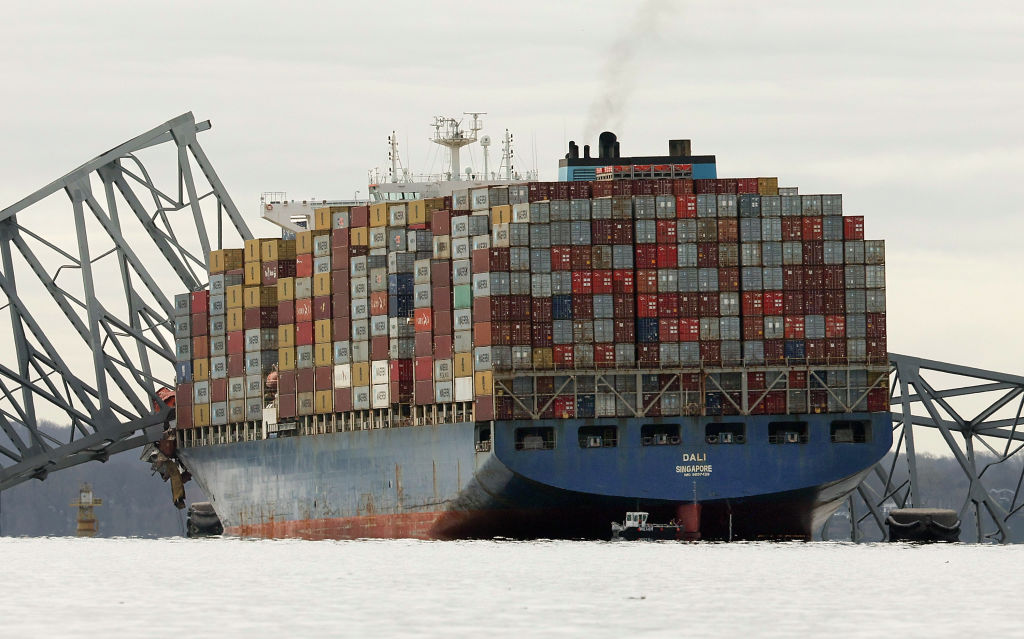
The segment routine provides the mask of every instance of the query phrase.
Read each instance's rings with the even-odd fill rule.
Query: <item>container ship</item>
[[[305,204],[308,216],[289,214],[283,235],[209,253],[209,288],[176,296],[176,455],[210,499],[228,534],[263,537],[341,538],[606,538],[628,510],[649,512],[652,521],[681,521],[690,539],[809,538],[891,446],[885,313],[884,242],[865,239],[863,216],[845,215],[841,194],[803,194],[772,177],[719,178],[714,155],[691,155],[689,140],[670,140],[668,156],[622,157],[614,134],[602,133],[595,156],[573,143],[559,163],[559,181],[517,180],[513,174],[460,177],[457,152],[466,138],[454,123],[452,171],[447,180],[377,184],[369,202]]]

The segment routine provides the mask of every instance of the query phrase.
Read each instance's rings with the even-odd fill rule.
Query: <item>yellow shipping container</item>
[[[278,369],[284,371],[290,371],[295,370],[296,361],[295,348],[278,348]]]
[[[277,284],[277,297],[278,301],[289,301],[294,299],[295,291],[295,278],[291,277],[287,277],[283,278],[279,278]]]
[[[511,205],[499,205],[491,208],[492,224],[507,224],[512,222],[512,209]]]
[[[479,396],[484,395],[491,395],[493,390],[493,375],[492,371],[483,371],[475,373],[474,377],[474,387],[475,395]]]
[[[193,404],[193,425],[196,427],[204,427],[210,425],[210,404]]]
[[[229,308],[226,312],[226,330],[230,332],[244,330],[244,308]]]
[[[331,294],[331,272],[319,273],[314,274],[312,280],[313,296],[317,297]]]
[[[370,366],[368,362],[357,362],[352,364],[351,383],[352,387],[361,386],[368,386],[370,383]]]
[[[369,229],[366,227],[355,227],[350,230],[350,244],[353,246],[368,246],[369,240]]]
[[[246,286],[258,286],[262,283],[261,263],[257,261],[258,262],[246,262],[244,268],[244,277],[243,281]]]
[[[282,324],[278,326],[278,345],[279,349],[284,348],[293,348],[295,345],[295,324]]]
[[[261,247],[261,261],[267,261],[291,260],[295,258],[296,252],[295,240],[273,239],[268,240],[263,240]]]
[[[259,262],[261,259],[261,239],[255,238],[256,239],[246,240],[244,244],[244,262],[248,263],[251,262]]]
[[[456,353],[454,356],[454,377],[467,377],[473,375],[473,357],[471,353]]]
[[[533,348],[533,363],[535,368],[540,369],[551,369],[553,366],[553,350],[549,347]]]
[[[315,407],[314,412],[317,414],[329,414],[333,412],[333,390],[320,390],[315,392]]]
[[[330,344],[332,341],[332,320],[328,319],[323,319],[314,321],[314,342],[318,344],[325,343]]]
[[[331,230],[332,211],[331,207],[314,208],[314,230]]]
[[[415,200],[407,203],[407,208],[408,222],[410,225],[415,224],[423,224],[429,222],[429,217],[426,210],[426,204],[425,200]]]
[[[232,285],[225,288],[225,304],[227,309],[231,309],[236,308],[241,309],[244,305],[244,285]]]
[[[245,287],[243,295],[243,308],[275,307],[277,304],[277,286],[271,286],[265,287],[261,286],[255,286],[251,287]]]
[[[387,226],[388,210],[389,203],[377,203],[379,204],[374,204],[369,207],[369,227],[382,227]]]
[[[333,343],[328,342],[326,343],[317,343],[314,347],[314,366],[333,366]]]
[[[301,231],[296,234],[296,254],[311,254],[313,250],[312,235],[312,231]]]
[[[193,381],[205,381],[209,380],[209,358],[201,358],[192,360],[193,368]]]
[[[220,273],[243,268],[243,257],[244,253],[243,249],[223,249],[210,252],[210,273]]]
[[[760,177],[758,180],[758,194],[764,196],[774,196],[778,195],[778,177]]]

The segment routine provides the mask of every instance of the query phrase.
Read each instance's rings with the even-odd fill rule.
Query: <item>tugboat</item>
[[[662,540],[695,541],[700,539],[700,532],[688,532],[683,524],[673,521],[667,524],[654,524],[648,523],[649,512],[627,512],[624,523],[611,522],[612,540],[626,540],[630,541],[641,540]]]

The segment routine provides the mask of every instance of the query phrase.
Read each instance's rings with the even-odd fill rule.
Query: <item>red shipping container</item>
[[[240,355],[244,354],[245,338],[244,331],[238,330],[240,331],[231,331],[227,333],[227,353],[231,355],[235,354]]]
[[[425,381],[418,381],[414,382],[414,402],[418,405],[429,405],[435,403],[435,397],[433,383],[430,379]]]
[[[593,319],[594,314],[593,303],[593,295],[573,295],[572,300],[573,318],[582,320]]]
[[[414,330],[417,332],[432,332],[433,324],[432,310],[428,308],[418,308],[414,310]]]
[[[738,234],[738,219],[733,217],[726,218],[718,217],[718,241],[721,243],[733,243],[739,241]]]
[[[828,361],[827,340],[823,339],[807,339],[805,348],[807,361],[810,364],[826,364]]]
[[[313,255],[309,254],[297,254],[296,259],[295,276],[299,278],[311,277],[313,273]]]
[[[868,338],[883,338],[887,337],[886,332],[886,313],[868,313],[866,316],[866,334]]]
[[[804,268],[801,266],[786,266],[782,268],[783,276],[783,289],[786,291],[798,291],[804,289]]]
[[[191,404],[176,403],[176,419],[177,429],[188,429],[193,428],[194,424],[193,419],[193,408]],[[180,393],[175,396],[180,397]]]
[[[737,267],[722,267],[718,269],[719,273],[718,279],[719,291],[724,292],[738,292],[740,283],[740,269]]]
[[[197,337],[207,335],[209,331],[209,318],[207,312],[194,312],[191,316],[191,337]]]
[[[572,396],[557,396],[554,401],[554,409],[556,418],[573,418],[575,415],[575,398]]]
[[[845,289],[845,278],[844,267],[841,265],[826,265],[822,267],[824,275],[824,286],[828,289]]]
[[[308,321],[304,322],[299,322],[295,324],[295,344],[298,346],[303,346],[312,345],[314,342],[314,326],[312,321]]]
[[[635,321],[631,319],[615,319],[613,325],[613,336],[615,343],[623,344],[635,342]]]
[[[349,316],[351,308],[351,301],[349,293],[347,291],[340,293],[336,293],[331,296],[332,300],[332,313],[333,317],[342,317]]]
[[[802,261],[804,265],[824,265],[824,242],[820,241],[806,241],[802,243]]]
[[[313,368],[308,368],[306,369],[300,369],[296,370],[296,389],[297,393],[313,392],[315,389],[315,374]]]
[[[639,294],[636,296],[637,310],[637,317],[644,318],[653,318],[658,317],[658,298],[657,294]]]
[[[566,200],[570,198],[570,182],[554,182],[550,184],[549,188],[553,195],[553,199]]]
[[[475,419],[478,421],[486,421],[495,420],[496,414],[493,396],[476,396],[474,406]]]
[[[700,299],[698,294],[694,293],[680,293],[678,303],[680,316],[686,318],[696,318],[700,317]]]
[[[529,203],[551,199],[549,197],[549,183],[545,182],[531,182],[528,186],[528,195]]]
[[[845,315],[827,315],[825,318],[825,333],[827,338],[840,338],[845,337]]]
[[[333,391],[333,410],[339,413],[352,411],[352,405],[351,388],[335,388]]]
[[[679,318],[679,297],[677,293],[658,293],[658,309],[659,317],[668,318],[668,317]]]
[[[348,292],[350,288],[350,278],[347,270],[336,270],[331,272],[331,291],[335,294],[343,291]]]
[[[766,387],[766,377],[764,372],[759,371],[747,373],[747,386],[749,390],[764,390]]]
[[[332,306],[330,294],[325,296],[320,296],[313,299],[313,320],[328,319],[332,318]],[[385,295],[385,302],[386,300],[386,293]]]
[[[660,342],[678,342],[680,337],[679,332],[679,320],[674,318],[668,318],[667,316],[663,316],[659,321],[659,338]]]
[[[245,375],[245,370],[246,356],[243,354],[232,354],[227,356],[227,372],[229,377],[239,377]]]
[[[331,246],[331,256],[332,272],[347,272],[348,264],[348,255],[349,247],[348,245],[336,246]],[[344,232],[348,233],[348,229],[338,229]]]
[[[721,364],[721,343],[718,341],[701,341],[699,347],[701,360],[703,364]]]
[[[535,322],[548,322],[552,321],[552,301],[550,297],[536,297],[531,299],[531,304],[532,310],[531,319]]]
[[[295,300],[295,321],[296,323],[313,321],[313,305],[311,299],[303,299]]]
[[[531,345],[532,338],[531,333],[531,326],[530,322],[517,321],[519,322],[509,322],[510,341],[510,345],[517,346],[527,346]]]
[[[641,269],[636,271],[636,289],[638,293],[658,293],[658,278],[657,269],[651,269]]]
[[[656,239],[658,244],[676,244],[677,240],[677,224],[674,219],[666,220],[659,219],[656,223]]]
[[[881,388],[876,388],[868,391],[867,401],[868,411],[873,412],[884,412],[889,410],[889,398],[887,389]]]
[[[776,340],[764,340],[764,353],[766,365],[767,364],[779,363],[785,360],[785,340],[774,339]]]
[[[637,345],[637,361],[641,368],[653,368],[660,366],[660,346],[657,344],[649,344],[646,343]]]
[[[561,344],[553,346],[552,353],[555,367],[568,368],[574,367],[574,346],[570,344],[566,345]]]
[[[597,367],[613,367],[615,364],[615,344],[594,344],[594,362]]]
[[[439,311],[435,313],[433,320],[433,331],[435,335],[451,335],[452,329],[452,315],[451,311]]]
[[[697,211],[696,200],[696,195],[676,195],[676,214],[678,219],[689,219],[696,218]]]
[[[696,194],[715,194],[717,191],[717,180],[713,179],[694,179],[694,189]]]
[[[631,294],[636,292],[635,279],[635,272],[631,269],[617,269],[613,271],[614,280],[613,285],[614,293],[624,293]]]
[[[633,224],[629,221],[613,221],[613,244],[622,245],[633,245]]]
[[[433,372],[433,366],[434,358],[430,356],[421,356],[414,359],[414,379],[417,381],[432,380]]]
[[[681,318],[678,320],[679,326],[678,330],[679,336],[679,341],[686,342],[694,342],[699,341],[700,329],[699,331],[700,322],[698,318]]]
[[[278,316],[278,324],[293,324],[295,321],[295,315],[294,310],[295,308],[294,301],[290,300],[278,302],[277,308]]]
[[[571,275],[571,280],[572,292],[574,295],[593,294],[593,278],[591,270],[574,270]]]
[[[415,357],[432,357],[433,353],[433,336],[431,332],[416,332],[414,339],[414,353]]]
[[[369,255],[369,250],[368,246],[350,245],[348,250],[349,258],[354,258]]]
[[[870,338],[866,340],[866,349],[868,360],[874,363],[883,363],[888,361],[886,342],[886,338]]]
[[[709,268],[718,267],[719,257],[718,242],[711,243],[703,242],[698,244],[698,267],[705,268]]]
[[[389,356],[389,338],[386,336],[379,336],[370,338],[370,355],[372,360],[386,360]]]
[[[763,299],[764,315],[780,315],[784,313],[784,293],[781,291],[767,291],[763,293]]]
[[[864,216],[844,216],[844,240],[864,240]]]
[[[362,206],[355,206],[350,209],[350,226],[355,227],[368,226],[369,220],[369,207],[364,205]]]
[[[787,339],[803,339],[805,335],[805,329],[804,316],[800,315],[788,315],[784,317],[784,337]]]
[[[805,306],[804,303],[804,293],[801,291],[783,291],[783,313],[787,315],[803,315]]]
[[[493,322],[474,322],[473,329],[473,340],[474,346],[488,346],[493,344]]]
[[[806,290],[804,293],[804,315],[820,315],[825,314],[825,291],[821,290]]]
[[[208,313],[209,305],[209,293],[208,289],[203,291],[193,292],[190,295],[190,313],[193,315],[200,313]]]
[[[824,312],[827,314],[845,314],[846,310],[845,301],[845,290],[826,290],[824,293]]]
[[[551,347],[553,344],[553,327],[551,322],[547,321],[543,322],[533,322],[531,329],[531,346],[534,348],[540,348]]]
[[[276,307],[264,308],[266,307],[244,309],[243,316],[243,328],[246,330],[257,328],[272,328],[277,326],[279,322]]]
[[[823,240],[823,224],[821,216],[809,216],[807,217],[802,217],[802,238],[804,241]]]
[[[801,371],[791,370],[789,373],[788,387],[792,389],[807,389],[807,371]]]
[[[331,232],[331,247],[348,247],[350,243],[350,234],[347,226],[346,228],[333,229]]]
[[[764,336],[764,322],[762,316],[751,316],[742,318],[743,340],[762,340]]]
[[[593,220],[591,223],[591,243],[594,245],[609,245],[614,243],[613,220],[605,220]]]
[[[694,186],[694,182],[692,178],[677,178],[672,180],[672,193],[677,196],[684,195],[691,195],[695,193]]]
[[[192,359],[204,359],[209,357],[209,336],[201,336],[199,337],[192,338]]]
[[[802,241],[803,235],[801,217],[786,216],[781,218],[782,241]]]
[[[638,269],[652,269],[657,268],[658,260],[658,246],[655,244],[637,244],[634,249],[635,257],[634,266]]]
[[[678,265],[678,247],[674,244],[657,244],[657,267],[661,269],[675,269]]]
[[[632,179],[633,189],[633,193],[636,195],[654,195],[654,190],[652,181],[647,179]],[[651,170],[647,164],[644,168],[639,168],[644,165],[633,165],[639,170],[649,175],[647,171]]]
[[[453,356],[453,339],[451,335],[440,335],[434,337],[434,351],[433,355],[435,360],[442,359],[451,359]]]
[[[570,247],[555,246],[551,248],[551,265],[552,271],[572,270],[572,252]]]
[[[770,391],[762,401],[764,414],[786,414],[786,395],[785,391]]]
[[[593,273],[593,294],[611,294],[614,290],[614,278],[612,270],[595,270]]]
[[[508,311],[507,315],[509,320],[531,320],[532,300],[529,295],[512,295],[503,297],[508,301]]]
[[[333,388],[333,368],[330,366],[318,366],[314,368],[315,386],[315,390],[329,390]]]
[[[716,317],[720,316],[720,295],[717,293],[699,293],[699,306],[698,313],[700,317]]]
[[[824,279],[824,268],[819,266],[803,266],[803,288],[810,290],[820,290],[825,288]]]
[[[736,178],[721,178],[716,180],[716,185],[717,193],[722,194],[737,194],[738,182]]]
[[[341,318],[334,318],[332,322],[332,339],[336,341],[345,341],[351,339],[351,323],[350,318],[346,317]]]
[[[742,314],[746,316],[760,316],[764,315],[764,294],[756,291],[742,292]]]
[[[451,230],[450,221],[451,213],[448,211],[436,211],[431,214],[431,221],[430,221],[432,233],[435,236],[441,236],[450,235]]]
[[[592,245],[587,244],[585,245],[575,245],[570,247],[571,257],[571,261],[573,270],[586,270],[592,268],[592,254],[593,252]]]
[[[435,286],[432,291],[432,307],[435,312],[444,311],[450,311],[452,307],[452,299],[451,288],[446,286]],[[386,299],[386,293],[381,293],[384,294]]]
[[[493,315],[492,310],[493,306],[492,301],[500,298],[482,297],[473,298],[473,310],[472,317],[475,322],[485,322],[490,321]]]
[[[451,283],[451,262],[447,260],[433,261],[430,266],[431,274],[431,285],[435,290],[439,287],[450,287]]]
[[[294,395],[297,389],[296,382],[296,371],[280,371],[278,375],[279,393],[281,394]]]
[[[836,339],[826,339],[826,354],[828,362],[832,364],[841,364],[845,362],[846,358],[846,346],[847,342],[843,337]]]
[[[569,199],[589,199],[592,195],[591,182],[581,181],[579,182],[569,182]]]
[[[222,402],[227,401],[227,378],[221,378],[219,379],[210,379],[210,398],[212,402]]]

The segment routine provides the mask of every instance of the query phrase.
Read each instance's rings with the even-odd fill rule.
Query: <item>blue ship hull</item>
[[[338,538],[374,537],[461,538],[608,538],[610,521],[621,521],[627,510],[648,510],[651,521],[667,522],[693,503],[700,504],[700,534],[703,539],[809,538],[891,446],[891,426],[888,413],[800,415],[807,428],[806,443],[769,443],[769,425],[783,416],[745,416],[746,439],[742,444],[708,444],[704,427],[717,419],[704,417],[601,420],[552,420],[553,446],[524,449],[516,430],[538,426],[529,422],[494,422],[492,437],[482,446],[480,428],[472,422],[298,436],[179,449],[180,458],[209,497],[229,534],[271,537]],[[834,418],[869,422],[871,435],[864,443],[833,443],[829,428]],[[641,426],[660,423],[680,425],[679,443],[643,446]],[[615,446],[584,447],[577,436],[579,426],[617,426]]]

